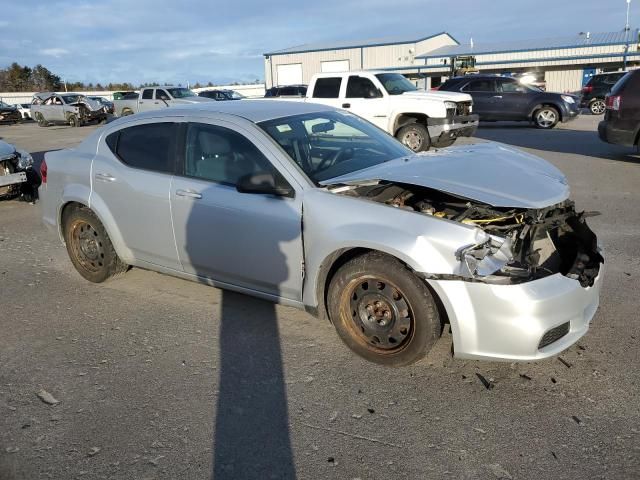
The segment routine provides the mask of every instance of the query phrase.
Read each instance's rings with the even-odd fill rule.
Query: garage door
[[[328,73],[345,72],[349,71],[350,67],[349,60],[340,60],[336,61],[327,61],[321,62],[321,71],[324,73]]]
[[[298,63],[298,64],[277,65],[277,84],[281,86],[286,85],[302,84],[302,64]]]

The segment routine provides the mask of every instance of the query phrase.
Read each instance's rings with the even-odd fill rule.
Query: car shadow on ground
[[[592,157],[634,163],[640,163],[640,156],[635,148],[605,143],[599,139],[597,131],[575,130],[570,129],[570,125],[550,130],[537,129],[523,122],[519,123],[511,122],[481,123],[474,137],[519,147],[565,154],[582,155]]]

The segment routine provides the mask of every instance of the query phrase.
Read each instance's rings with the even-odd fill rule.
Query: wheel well
[[[351,260],[357,257],[368,253],[375,252],[385,255],[390,256],[398,261],[410,271],[415,274],[413,269],[399,258],[378,250],[363,248],[351,248],[339,250],[330,255],[323,263],[320,268],[319,276],[316,293],[318,301],[318,309],[315,313],[321,318],[330,320],[327,309],[327,295],[331,281],[338,269]],[[444,325],[449,322],[447,313],[443,303],[433,288],[425,280],[425,283],[433,298],[440,316],[441,324],[442,329]]]
[[[60,234],[61,238],[64,239],[64,226],[66,222],[67,217],[74,211],[82,208],[86,208],[86,205],[75,201],[71,201],[66,203],[61,209],[59,226]]]
[[[427,122],[428,116],[424,114],[418,113],[402,113],[396,118],[395,123],[393,130],[395,136],[399,130],[403,127],[412,123],[419,123],[427,126]]]

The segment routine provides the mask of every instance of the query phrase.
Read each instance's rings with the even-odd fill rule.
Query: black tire
[[[67,120],[70,126],[73,127],[80,127],[81,123],[77,115],[73,114],[69,114],[67,118]]]
[[[411,123],[401,128],[396,134],[397,139],[406,146],[415,152],[417,152],[429,150],[431,143],[429,133],[427,128],[425,125],[418,123]]]
[[[124,109],[121,113],[121,115],[122,117],[130,115],[134,114],[132,113],[134,112],[129,109]]]
[[[95,283],[101,283],[114,276],[125,272],[129,267],[118,256],[104,227],[93,211],[85,207],[72,210],[64,219],[63,231],[67,249],[71,262],[83,278]]]
[[[456,139],[457,138],[447,138],[449,139],[442,140],[437,143],[438,144],[433,144],[433,147],[438,148],[445,148],[450,146],[455,143]]]
[[[46,121],[41,113],[36,113],[36,120],[39,126],[42,127],[46,127],[48,126],[48,122]]]
[[[555,127],[560,120],[560,115],[558,111],[555,107],[549,106],[543,106],[534,112],[533,116],[533,120],[534,124],[537,128],[546,129],[551,129]]]
[[[411,364],[424,357],[435,344],[441,333],[441,325],[438,311],[431,294],[425,283],[394,258],[376,252],[362,255],[351,260],[338,269],[331,281],[328,292],[327,303],[329,316],[341,339],[352,351],[369,361],[388,366],[396,367]]]
[[[598,98],[594,98],[589,104],[589,109],[593,116],[594,115],[603,115],[606,109],[606,105],[604,99]]]

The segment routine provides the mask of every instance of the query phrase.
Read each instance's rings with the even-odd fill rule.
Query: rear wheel
[[[589,108],[590,112],[594,115],[599,115],[604,114],[604,113],[606,109],[605,101],[602,99],[594,99],[589,103]]]
[[[403,144],[415,152],[425,151],[430,148],[430,138],[427,127],[418,123],[412,123],[403,127],[397,132],[396,137]]]
[[[558,111],[553,107],[549,106],[544,106],[537,110],[533,115],[533,119],[534,123],[537,128],[546,129],[551,129],[556,126],[560,118]]]
[[[113,276],[125,272],[128,267],[118,256],[103,225],[94,213],[89,208],[81,207],[65,216],[64,227],[64,236],[68,253],[72,263],[81,276],[94,283],[101,283]]]
[[[351,260],[338,270],[330,283],[327,301],[330,318],[343,342],[356,353],[369,361],[389,366],[400,366],[413,363],[425,356],[437,340],[441,332],[440,319],[430,292],[424,283],[396,259],[380,253],[369,253]]]

